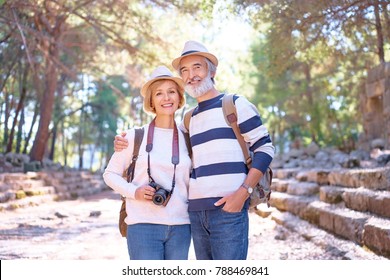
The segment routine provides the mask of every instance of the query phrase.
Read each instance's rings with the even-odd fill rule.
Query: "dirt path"
[[[47,203],[43,205],[19,209],[12,211],[0,212],[0,260],[19,259],[68,260],[128,260],[126,240],[120,236],[117,227],[118,212],[120,205],[119,196],[109,191],[80,200]],[[292,231],[277,224],[270,218],[262,218],[254,213],[250,213],[250,243],[248,259],[252,260],[261,259],[265,260],[294,259],[304,259],[308,260],[321,259],[384,259],[374,254],[366,251],[353,243],[338,239],[316,228],[315,234],[320,235],[318,239],[307,240],[297,231]],[[312,227],[303,221],[296,225],[300,227]],[[195,259],[194,253],[191,247],[189,259]],[[320,239],[321,241],[313,242]]]

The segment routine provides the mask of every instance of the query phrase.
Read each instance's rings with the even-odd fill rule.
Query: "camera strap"
[[[175,186],[175,178],[176,166],[179,162],[179,144],[178,131],[177,126],[175,121],[174,124],[173,132],[172,147],[172,163],[174,166],[174,170],[172,182],[171,194],[172,194]],[[147,170],[149,178],[149,182],[155,182],[152,176],[151,177],[150,162],[150,153],[153,148],[153,142],[155,123],[155,117],[149,125],[147,139],[146,151],[148,154],[148,168]]]

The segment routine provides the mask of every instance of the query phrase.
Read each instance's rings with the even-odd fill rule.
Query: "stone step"
[[[309,206],[318,216],[318,226],[324,229],[334,233],[340,236],[353,241],[363,246],[363,231],[364,225],[370,217],[370,215],[365,213],[360,212],[348,209],[335,204],[331,205],[320,201],[313,201]]]
[[[390,218],[390,191],[374,191],[363,188],[352,189],[335,186],[324,186],[320,188],[320,201],[331,204],[336,204],[344,201],[345,207],[350,209],[362,212],[370,212],[379,216]]]
[[[390,219],[376,217],[372,215],[352,210],[334,205],[331,205],[318,201],[313,203],[309,206],[318,210],[319,214],[319,222],[318,226],[335,234],[342,237],[353,241],[362,246],[366,246],[368,248],[385,256],[390,257]]]
[[[385,256],[390,257],[390,219],[382,219],[374,217],[371,217],[364,226],[363,237],[363,244],[369,248],[373,251],[381,255]]]
[[[301,169],[296,168],[293,168],[289,169],[273,169],[273,177],[275,178],[282,179],[295,178],[298,173],[299,173]]]
[[[335,185],[344,187],[355,188],[363,187],[368,189],[377,190],[386,190],[390,191],[390,167],[377,167],[379,168],[361,169],[339,169],[335,170],[321,169],[306,170],[302,171],[297,169],[280,169],[274,170],[274,177],[278,179],[285,179],[294,178],[299,181],[315,182],[321,185]]]
[[[328,176],[330,186],[331,185],[336,185],[345,187],[356,188],[363,187],[368,189],[377,190],[390,190],[390,167],[380,167],[382,168],[362,169],[343,169],[330,172]]]
[[[289,180],[276,178],[273,178],[271,186],[271,190],[277,192],[285,192],[287,191],[288,183],[289,185]]]
[[[277,210],[273,210],[270,216],[275,222],[291,230],[300,234],[301,236],[317,245],[327,249],[328,250],[338,250],[345,260],[362,260],[373,259],[373,253],[366,247],[361,246],[351,241],[340,238],[331,233],[320,228],[288,212],[281,212]],[[377,255],[374,259],[381,260],[386,260],[384,254],[376,253]]]
[[[331,204],[335,204],[339,203],[343,201],[343,194],[347,189],[343,187],[335,186],[321,186],[319,192],[319,200],[323,202]]]
[[[22,208],[34,206],[38,206],[47,202],[57,200],[57,195],[55,194],[47,194],[43,195],[27,197],[22,199],[17,199],[4,203],[0,203],[0,211],[11,210],[17,209],[18,208]]]
[[[356,211],[367,212],[367,211],[383,217],[390,218],[390,191],[374,191],[363,188],[359,188],[354,190],[349,189],[345,190],[342,196],[345,206]]]
[[[15,181],[32,180],[40,180],[42,179],[39,173],[37,172],[29,172],[25,173],[7,173],[2,176],[1,181],[5,183],[14,183]]]
[[[305,196],[309,196],[314,195],[319,193],[319,188],[320,188],[318,184],[313,182],[302,182],[295,180],[289,180],[286,192],[289,194],[294,195]]]
[[[295,178],[299,181],[303,181],[319,183],[317,184],[321,185],[328,185],[329,181],[328,176],[330,172],[330,170],[316,169],[314,169],[310,170],[300,171]]]
[[[54,195],[56,192],[54,187],[50,186],[42,186],[44,187],[27,188],[29,189],[19,190],[14,190],[10,189],[4,192],[0,192],[0,203],[5,203],[9,201],[25,199],[27,197],[46,195],[49,194]]]
[[[4,192],[12,188],[12,185],[7,184],[2,182],[0,182],[0,192]]]
[[[42,180],[39,180],[28,179],[24,180],[20,180],[12,182],[7,183],[7,184],[11,189],[16,190],[24,190],[28,189],[44,187],[46,184],[46,182]]]
[[[318,196],[299,196],[293,195],[286,193],[272,192],[270,202],[270,206],[274,207],[281,211],[286,211],[292,213],[297,216],[312,223],[317,224],[318,222],[318,216],[315,212],[313,213],[313,209],[308,207],[311,203],[318,200]]]
[[[271,195],[270,205],[279,211],[292,213],[294,215],[338,236],[353,241],[361,246],[365,246],[371,250],[385,256],[390,256],[390,218],[377,217],[372,214],[356,211],[345,207],[344,202],[336,204],[331,204],[319,201],[317,196],[298,196],[285,193],[273,192]]]
[[[109,189],[105,184],[101,183],[102,184],[94,184],[87,188],[78,189],[68,190],[64,192],[57,192],[58,199],[61,200],[77,199],[78,198],[96,194]]]

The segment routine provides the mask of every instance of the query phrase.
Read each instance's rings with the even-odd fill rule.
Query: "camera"
[[[171,192],[169,191],[168,191],[158,184],[154,182],[150,182],[149,185],[150,186],[156,190],[152,198],[153,203],[157,205],[161,205],[166,206],[171,196]]]

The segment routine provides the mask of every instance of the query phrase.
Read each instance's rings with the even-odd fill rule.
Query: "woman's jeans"
[[[196,258],[198,260],[245,260],[247,256],[248,246],[248,237],[249,225],[248,210],[244,208],[241,212],[235,213],[228,213],[221,209],[215,209],[217,210],[193,211],[189,212],[191,227]]]
[[[127,242],[129,255],[131,260],[188,260],[188,254],[191,238],[191,232],[190,225],[177,225],[169,226],[171,225],[148,224],[135,224],[133,225],[129,225],[127,231]]]

